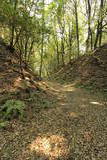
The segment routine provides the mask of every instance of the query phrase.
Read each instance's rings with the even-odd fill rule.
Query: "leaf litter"
[[[52,99],[48,96],[48,102],[45,104],[49,107],[42,107],[45,103],[40,103],[42,108],[38,113],[34,109],[37,105],[32,106],[35,107],[31,111],[32,117],[30,117],[28,111],[26,119],[22,121],[18,120],[12,120],[9,124],[5,129],[0,130],[0,154],[1,160],[60,160],[107,160],[107,107],[105,99],[99,94],[90,94],[90,92],[83,90],[85,89],[76,88],[72,91],[68,91],[67,86],[65,91],[65,85],[56,84],[58,83],[45,82],[48,86],[48,95],[51,94],[54,98]],[[96,103],[90,103],[92,102],[98,102]],[[33,103],[37,101],[32,101]],[[101,103],[103,105],[98,105]]]

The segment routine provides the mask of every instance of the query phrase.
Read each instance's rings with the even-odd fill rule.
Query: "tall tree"
[[[17,10],[18,0],[14,0],[16,1],[9,1],[12,3],[13,7],[13,14],[11,22],[11,27],[10,25],[11,30],[10,28],[11,32],[11,36],[10,39],[11,37],[10,41],[10,45],[11,49],[13,46],[15,33],[16,17]]]
[[[97,23],[96,36],[94,47],[94,50],[97,46],[99,41],[99,46],[101,46],[102,38],[102,28],[104,16],[103,15],[104,1],[105,0],[100,0],[100,5],[98,17]]]
[[[44,34],[45,20],[45,1],[43,0],[42,7],[43,7],[42,10],[42,28],[41,35],[42,33],[41,38],[41,51],[40,56],[41,54],[40,63],[40,72],[39,70],[40,73],[39,74],[41,78],[42,74],[43,61],[44,47]]]
[[[93,49],[93,38],[91,26],[91,1],[89,0],[85,0],[86,4],[86,10],[88,25],[88,34],[86,42],[86,51],[90,50],[89,49],[90,46],[91,50]]]
[[[78,15],[78,9],[77,0],[74,0],[74,7],[75,17],[76,29],[76,33],[77,45],[78,55],[79,57],[80,48],[79,35],[79,28]]]

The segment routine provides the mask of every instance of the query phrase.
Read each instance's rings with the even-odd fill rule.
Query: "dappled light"
[[[20,87],[22,79],[20,78],[22,77],[17,77],[14,81],[14,87]]]
[[[39,84],[43,89],[47,91],[47,90],[51,92],[54,92],[57,96],[58,94],[58,99],[60,99],[60,97],[59,93],[62,92],[62,93],[67,92],[72,92],[76,90],[76,88],[72,85],[64,85],[62,88],[61,85],[56,82],[57,83],[53,82],[55,83],[49,82],[48,83],[44,81],[45,82],[39,82]],[[61,96],[61,97],[65,97],[63,96],[65,95]]]
[[[44,90],[49,91],[47,93],[46,101],[43,101],[43,97],[46,96],[45,92],[41,97],[41,92],[40,95],[41,102],[37,97],[37,93],[33,91],[35,93],[34,96],[30,95],[32,102],[31,100],[29,104],[30,112],[28,111],[26,119],[28,121],[20,122],[20,121],[15,124],[12,123],[11,128],[8,128],[13,132],[7,132],[5,137],[4,131],[0,138],[1,142],[3,143],[5,142],[3,138],[6,137],[7,145],[6,147],[0,144],[0,147],[3,148],[1,153],[2,157],[5,156],[5,151],[10,157],[14,157],[18,160],[25,160],[29,159],[33,160],[65,160],[80,159],[84,160],[88,157],[87,159],[93,158],[98,159],[98,158],[107,157],[105,148],[106,146],[105,140],[106,138],[106,132],[107,132],[105,127],[107,122],[106,113],[105,107],[95,107],[99,106],[105,102],[103,98],[92,95],[88,92],[81,89],[76,88],[72,91],[68,91],[69,87],[71,89],[73,85],[62,85],[58,83],[54,82],[51,83],[45,82],[40,82],[39,85]],[[31,108],[31,104],[37,104],[38,101],[40,101],[40,113],[38,109],[36,113],[37,105]],[[22,99],[24,99],[23,96],[26,98],[26,93],[21,91],[22,95]],[[21,78],[15,80],[19,86]],[[43,106],[50,107],[45,109]],[[31,119],[30,117],[31,113],[33,115]],[[53,98],[51,100],[50,94]],[[29,99],[29,93],[27,97]],[[13,135],[14,137],[14,143],[13,140]],[[8,147],[9,153],[7,150]],[[44,87],[43,83],[45,83]],[[33,113],[32,108],[34,111]]]
[[[68,103],[61,102],[60,105],[62,106],[66,106],[67,104]]]
[[[99,102],[93,101],[89,103],[91,104],[101,106],[105,105],[104,104]]]
[[[78,113],[74,112],[70,112],[70,114],[69,115],[74,118],[77,118],[78,117]]]
[[[63,89],[63,91],[71,91],[71,92],[76,90],[75,86],[74,88],[71,84],[69,85],[65,85]]]
[[[43,86],[43,89],[56,92],[56,93],[59,92],[59,89],[52,85],[52,83],[47,84],[47,82],[43,81],[45,82],[39,82],[39,84],[42,88]]]
[[[56,135],[54,135],[46,136],[45,135],[41,137],[38,137],[31,143],[29,147],[30,147],[31,152],[36,152],[37,154],[44,155],[48,158],[60,158],[62,157],[63,159],[68,157],[69,153],[69,148],[67,139],[62,136]]]
[[[107,0],[0,0],[0,160],[107,160],[107,77]]]

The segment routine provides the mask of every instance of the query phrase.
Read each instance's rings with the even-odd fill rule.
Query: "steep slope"
[[[31,70],[28,67],[26,68],[24,61],[21,65],[22,65],[22,69],[21,69],[20,65],[20,61],[18,53],[15,50],[12,54],[9,50],[9,49],[5,43],[2,42],[4,41],[0,41],[0,106],[2,106],[7,100],[11,100],[11,99],[24,101],[28,107],[26,107],[26,110],[29,115],[29,110],[31,110],[31,114],[33,115],[33,112],[35,111],[41,110],[42,106],[47,106],[43,103],[47,103],[47,99],[49,98],[52,99],[52,96],[49,94],[47,89],[45,85],[42,81],[39,81],[39,77],[37,75],[33,74]],[[22,75],[22,70],[23,68],[23,73]]]
[[[90,55],[84,55],[75,60],[71,61],[72,62],[68,64],[56,74],[56,77],[60,78],[69,82],[73,81],[77,81],[79,83],[86,85],[91,85],[96,88],[98,89],[102,89],[107,90],[107,44],[104,44],[104,45],[97,49]]]
[[[23,75],[21,71],[22,70],[20,66],[20,61],[19,56],[16,52],[12,53],[7,49],[7,46],[3,45],[1,45],[0,48],[0,87],[2,91],[6,90],[10,90],[10,91],[15,89],[17,88],[21,88],[21,83],[26,82],[27,88],[28,86],[30,87],[34,87],[32,86],[36,84],[32,84],[35,83],[36,78],[32,73],[31,75],[30,70],[27,69],[23,66],[25,65],[23,61],[22,65],[23,69]]]

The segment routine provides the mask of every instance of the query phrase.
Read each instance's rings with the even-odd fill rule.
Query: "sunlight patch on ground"
[[[70,116],[76,118],[78,117],[78,114],[75,112],[70,112]]]
[[[55,92],[59,92],[59,87],[57,90],[56,87],[52,86],[52,84],[48,82],[49,83],[45,82],[40,82],[38,83],[40,87],[41,86],[44,90],[51,90]]]
[[[63,102],[59,104],[62,106],[66,106],[68,104]]]
[[[56,84],[55,82],[53,87],[53,83],[47,82],[43,82],[39,84],[42,86],[43,84],[44,89],[48,90],[46,89],[53,91],[57,93],[62,92],[64,92],[69,91],[67,92],[71,91],[74,91],[75,89],[76,88],[72,86],[74,85],[68,84],[70,85],[65,85],[63,86],[57,83]]]
[[[103,106],[103,104],[102,103],[93,101],[94,102],[90,102],[90,104],[99,105],[99,106]]]
[[[63,91],[74,91],[76,89],[71,85],[65,85]]]
[[[50,136],[37,137],[30,145],[30,148],[31,152],[36,152],[36,153],[41,155],[45,155],[47,157],[56,158],[60,157],[59,158],[63,157],[63,158],[65,157],[66,159],[69,153],[69,149],[67,139],[66,140],[63,136],[53,135],[52,135]]]

